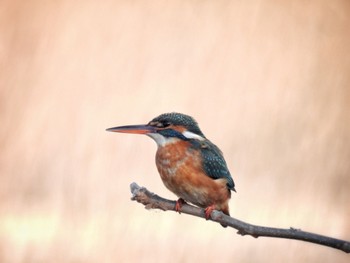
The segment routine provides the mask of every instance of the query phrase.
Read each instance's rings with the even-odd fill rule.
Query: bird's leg
[[[181,213],[181,207],[185,204],[186,204],[185,200],[181,198],[179,198],[176,202],[175,207],[175,211],[179,213],[180,215]]]
[[[205,216],[206,220],[210,219],[211,218],[211,214],[214,209],[215,211],[215,207],[216,208],[214,204],[212,205],[211,205],[207,207],[206,207],[204,211],[205,211]]]

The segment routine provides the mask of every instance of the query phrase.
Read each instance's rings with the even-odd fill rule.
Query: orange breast
[[[202,167],[201,155],[199,151],[190,147],[189,142],[183,141],[179,141],[162,147],[159,147],[156,156],[156,162],[159,173],[165,186],[179,197],[187,201],[203,208],[214,204],[218,210],[228,211],[228,201],[230,197],[230,192],[227,187],[225,179],[219,179],[215,180],[206,175]]]

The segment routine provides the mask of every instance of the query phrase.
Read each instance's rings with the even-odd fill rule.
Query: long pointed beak
[[[152,126],[146,125],[128,125],[126,126],[122,126],[106,129],[106,131],[115,132],[125,133],[140,134],[145,134],[152,133],[156,132],[156,128]]]

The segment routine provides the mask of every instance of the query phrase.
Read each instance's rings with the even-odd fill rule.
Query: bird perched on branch
[[[176,211],[181,212],[181,208],[184,203],[189,202],[200,207],[205,209],[205,217],[209,220],[211,212],[215,209],[229,215],[229,208],[228,203],[231,196],[231,190],[235,192],[235,185],[221,151],[217,146],[207,139],[200,129],[196,121],[190,116],[179,113],[165,113],[155,118],[145,125],[137,125],[121,126],[107,129],[107,131],[125,133],[144,134],[150,137],[156,141],[158,148],[156,155],[156,165],[165,186],[176,195],[179,197],[175,206]]]

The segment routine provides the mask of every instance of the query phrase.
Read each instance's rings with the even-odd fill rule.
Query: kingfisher
[[[157,143],[156,162],[157,169],[165,187],[175,194],[179,198],[176,202],[174,210],[180,213],[182,205],[188,202],[204,209],[205,217],[208,221],[213,210],[218,210],[223,212],[224,214],[229,215],[229,201],[231,197],[231,191],[235,191],[235,185],[228,168],[222,152],[217,146],[207,139],[199,127],[195,119],[188,115],[174,112],[162,114],[151,120],[148,124],[136,125],[120,126],[107,129],[107,131],[113,132],[139,134],[144,134],[150,137]]]

